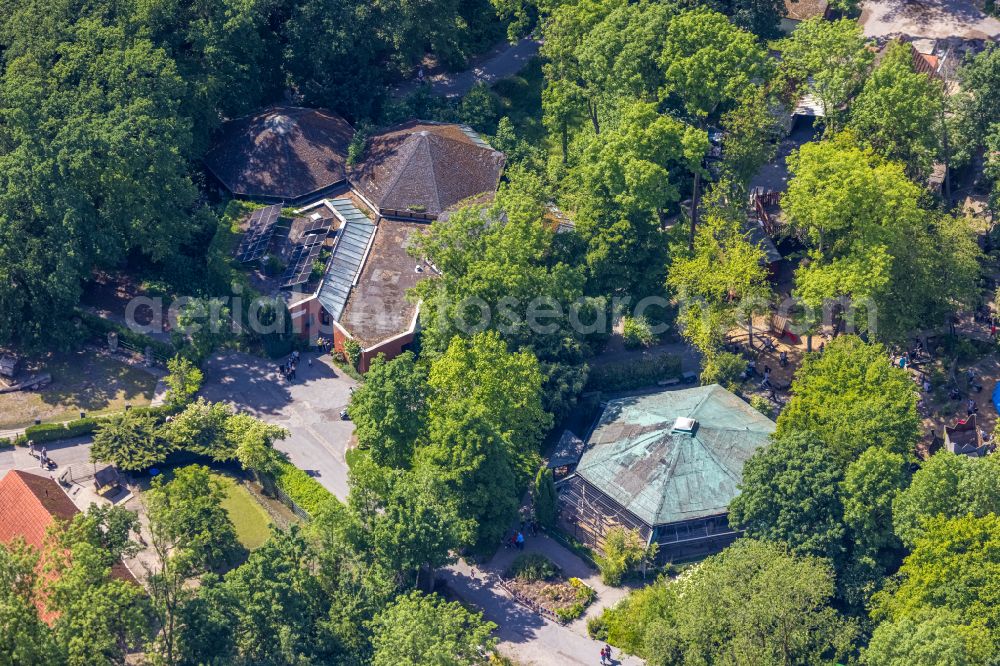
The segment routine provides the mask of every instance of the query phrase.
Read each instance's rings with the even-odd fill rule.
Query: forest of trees
[[[646,341],[651,324],[671,323],[701,355],[703,381],[734,385],[746,361],[726,348],[725,335],[768,309],[774,297],[759,247],[747,239],[745,203],[751,176],[775,155],[784,116],[802,94],[812,94],[826,110],[816,137],[789,156],[789,185],[781,200],[789,236],[800,246],[792,293],[808,311],[843,298],[858,303],[858,336],[839,336],[799,368],[771,444],[749,460],[730,518],[748,537],[672,581],[666,578],[627,598],[592,627],[603,638],[656,664],[991,664],[1000,652],[997,459],[968,460],[942,452],[923,462],[915,454],[921,434],[913,382],[888,362],[888,347],[979,303],[984,256],[965,221],[924,186],[932,164],[943,161],[957,174],[982,158],[988,178],[1000,175],[1000,49],[990,47],[961,66],[957,95],[914,70],[908,49],[892,44],[878,59],[851,18],[806,21],[788,38],[777,31],[784,4],[775,0],[447,0],[443,2],[295,0],[102,2],[11,0],[0,18],[0,343],[45,350],[72,345],[82,335],[72,316],[95,269],[126,270],[197,297],[225,296],[230,276],[209,253],[224,223],[198,163],[222,122],[280,100],[334,109],[361,128],[411,115],[470,122],[508,156],[497,199],[439,220],[410,249],[442,272],[410,294],[423,303],[418,349],[372,363],[349,406],[359,446],[348,455],[350,495],[345,503],[323,496],[304,525],[275,533],[258,551],[242,552],[207,468],[182,466],[146,494],[155,561],[147,573],[148,593],[111,576],[112,565],[137,549],[134,514],[94,509],[53,531],[41,555],[15,544],[0,551],[0,664],[119,664],[136,648],[163,664],[475,664],[489,659],[492,625],[475,612],[431,593],[435,571],[463,554],[486,555],[498,547],[531,483],[550,506],[549,480],[538,472],[546,436],[573,412],[610,330],[588,322],[615,320],[614,299],[633,305],[651,296],[667,301],[629,322]],[[139,471],[181,452],[235,465],[266,481],[283,462],[272,446],[285,432],[223,405],[192,400],[201,377],[179,359],[171,368],[170,420],[134,411],[108,417],[95,434],[93,456]],[[403,101],[388,94],[429,53],[455,69],[502,37],[541,35],[541,90],[530,129],[499,113],[496,93],[480,85],[460,101],[435,100],[425,88]],[[557,234],[544,216],[551,200],[572,216],[576,229]],[[539,300],[561,306],[543,330],[524,323]],[[495,316],[477,323],[455,304],[483,303]],[[197,359],[224,341],[206,337],[191,341]],[[40,620],[34,599],[60,614],[51,626]],[[37,559],[58,576],[38,575]],[[806,335],[819,329],[803,314]]]

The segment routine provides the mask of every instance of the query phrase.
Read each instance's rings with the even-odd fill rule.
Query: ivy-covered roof
[[[701,518],[725,513],[731,500],[737,495],[744,463],[757,449],[765,445],[775,428],[774,423],[734,394],[717,384],[693,388],[624,398],[609,402],[589,439],[576,473],[617,503],[651,526]],[[690,425],[676,422],[681,417],[695,420],[694,428],[686,430],[674,427]]]

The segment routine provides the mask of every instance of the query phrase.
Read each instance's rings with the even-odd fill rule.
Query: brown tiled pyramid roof
[[[217,141],[203,160],[209,171],[235,195],[275,199],[294,200],[343,181],[346,177],[345,166],[348,147],[354,131],[348,122],[331,111],[283,106],[275,106],[255,114],[225,122]]]
[[[503,154],[475,141],[458,125],[413,120],[397,126],[371,137],[363,163],[350,173],[351,182],[367,199],[381,210],[414,211],[437,215],[465,199],[496,190],[504,161]]]

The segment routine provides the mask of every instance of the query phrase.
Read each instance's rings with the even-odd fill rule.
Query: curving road
[[[466,70],[458,73],[444,73],[433,75],[428,78],[433,94],[448,97],[464,96],[476,83],[483,82],[490,86],[497,81],[514,75],[521,71],[531,59],[538,55],[541,42],[535,39],[524,38],[514,44],[506,44],[490,53],[483,59]],[[415,91],[419,85],[416,80],[411,80],[395,89],[397,95],[404,96]]]

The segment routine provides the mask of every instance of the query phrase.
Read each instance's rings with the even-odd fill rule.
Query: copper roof
[[[354,131],[348,122],[331,111],[285,106],[275,106],[254,114],[224,123],[217,140],[204,159],[205,166],[234,195],[291,201],[345,181],[347,149]]]
[[[391,128],[370,138],[364,161],[350,172],[351,184],[384,214],[387,210],[419,212],[436,215],[471,197],[496,191],[504,161],[503,154],[492,149],[470,130],[458,125],[413,120]]]
[[[650,526],[725,514],[730,502],[737,494],[744,463],[756,450],[765,445],[776,424],[719,384],[694,388],[625,398],[609,402],[577,467],[576,474]],[[696,424],[689,430],[682,418],[693,419]]]

